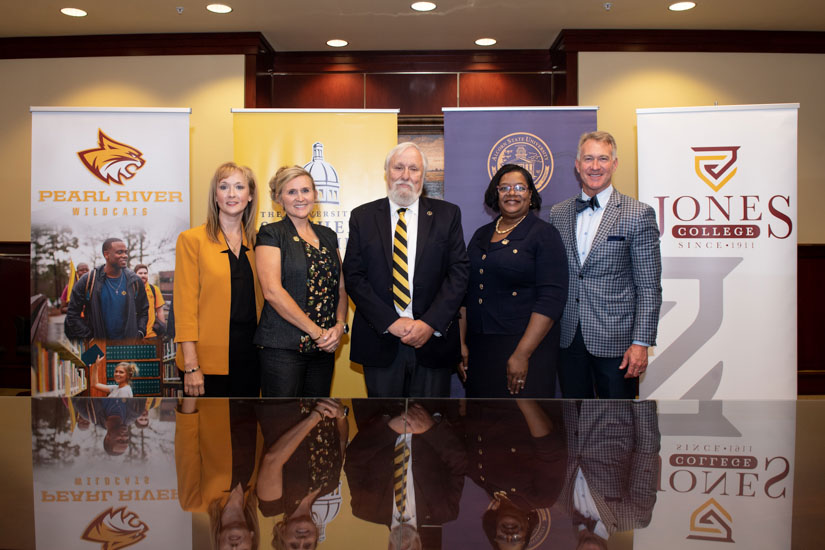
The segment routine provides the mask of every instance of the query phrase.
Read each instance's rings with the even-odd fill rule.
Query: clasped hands
[[[340,343],[344,330],[344,325],[338,323],[328,329],[322,329],[321,335],[316,339],[314,341],[320,350],[329,353],[334,353]]]
[[[401,342],[415,348],[419,348],[425,344],[434,333],[434,329],[422,320],[415,320],[405,317],[400,317],[388,327],[388,332],[400,338]]]
[[[398,416],[394,417],[389,421],[388,426],[394,431],[399,434],[411,433],[414,434],[420,434],[428,431],[436,423],[428,411],[423,407],[417,403],[411,405],[406,412]]]

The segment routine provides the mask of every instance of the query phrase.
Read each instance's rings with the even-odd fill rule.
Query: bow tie
[[[580,198],[576,198],[576,214],[580,213],[586,209],[591,208],[594,210],[600,207],[597,197],[595,195],[588,200],[584,200]]]

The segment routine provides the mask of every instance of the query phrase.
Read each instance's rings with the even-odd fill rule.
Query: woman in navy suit
[[[500,215],[492,222],[479,228],[468,244],[468,254],[471,264],[469,285],[462,314],[462,359],[459,371],[466,383],[467,397],[553,397],[559,344],[559,321],[567,299],[568,271],[565,250],[558,231],[532,213],[540,208],[541,200],[530,173],[518,165],[508,164],[501,167],[492,179],[485,193],[485,204]]]

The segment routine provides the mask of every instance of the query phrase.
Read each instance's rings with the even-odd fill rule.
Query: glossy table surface
[[[430,400],[184,400],[152,398],[117,399],[0,397],[3,492],[0,507],[0,549],[212,548],[212,529],[223,522],[223,548],[260,548],[385,549],[391,536],[418,538],[425,549],[563,549],[821,548],[825,529],[825,401],[698,401]]]

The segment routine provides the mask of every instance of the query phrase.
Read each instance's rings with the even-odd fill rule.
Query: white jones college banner
[[[659,402],[659,426],[661,433],[661,467],[656,502],[649,525],[633,532],[633,550],[684,549],[715,549],[738,548],[774,550],[791,548],[795,451],[796,402],[788,400],[754,401],[683,401]]]
[[[786,104],[637,110],[639,199],[655,208],[661,235],[663,302],[660,319],[658,342],[640,389],[641,397],[663,399],[792,399],[796,398],[797,328],[797,104]]]

